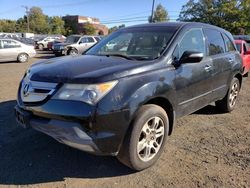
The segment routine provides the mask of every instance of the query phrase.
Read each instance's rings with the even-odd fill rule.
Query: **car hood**
[[[35,81],[45,82],[62,83],[97,83],[116,79],[133,74],[136,74],[147,70],[148,69],[142,65],[149,63],[144,63],[140,61],[134,61],[123,59],[119,57],[94,56],[88,55],[83,55],[79,56],[70,56],[55,58],[48,60],[44,60],[32,65],[29,71],[30,80]]]

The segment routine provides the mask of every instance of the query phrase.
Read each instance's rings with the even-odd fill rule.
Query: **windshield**
[[[158,58],[163,52],[167,46],[170,40],[178,28],[174,27],[147,27],[145,28],[137,28],[127,29],[116,32],[112,34],[108,37],[104,39],[98,44],[89,50],[86,54],[89,55],[99,55],[112,56],[116,56],[129,59],[142,60],[152,60]]]
[[[241,44],[236,44],[237,49],[241,54]]]
[[[69,43],[72,44],[77,42],[80,38],[79,36],[69,36],[68,38],[67,36],[65,43]]]

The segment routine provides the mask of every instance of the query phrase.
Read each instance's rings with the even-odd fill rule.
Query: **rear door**
[[[182,64],[176,68],[176,78],[175,82],[176,92],[176,98],[178,105],[177,116],[182,116],[193,112],[207,105],[211,102],[212,86],[211,84],[213,67],[211,58],[206,57],[206,53],[205,38],[203,34],[202,29],[198,28],[196,29],[192,29],[186,32],[180,41],[175,50],[173,54],[174,61],[179,61],[181,57],[185,51],[194,51],[203,53],[204,57],[202,61],[198,63],[188,63]]]
[[[208,56],[212,58],[213,64],[213,68],[214,68],[212,77],[213,77],[211,84],[213,88],[213,100],[216,100],[221,98],[224,97],[228,88],[228,82],[230,75],[231,77],[232,65],[234,61],[235,63],[235,54],[231,53],[231,49],[227,49],[225,44],[229,43],[233,43],[232,42],[226,35],[224,40],[222,34],[219,30],[207,28],[204,31],[207,43],[207,50]],[[235,52],[234,46],[233,44],[233,49]]]

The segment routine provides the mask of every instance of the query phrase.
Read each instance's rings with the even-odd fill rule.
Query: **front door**
[[[202,61],[198,63],[188,63],[182,64],[176,68],[176,77],[175,81],[176,93],[176,98],[178,106],[177,115],[182,116],[193,112],[205,106],[211,102],[212,84],[211,85],[212,79],[212,74],[213,70],[212,59],[206,56],[205,38],[203,34],[202,29],[196,28],[198,29],[192,29],[186,32],[180,42],[177,46],[175,50],[173,55],[174,61],[178,61],[185,51],[194,51],[203,53],[204,57]]]

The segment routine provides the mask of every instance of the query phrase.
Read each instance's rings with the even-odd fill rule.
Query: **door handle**
[[[211,65],[205,65],[205,68],[204,68],[206,72],[210,72],[212,67]]]

